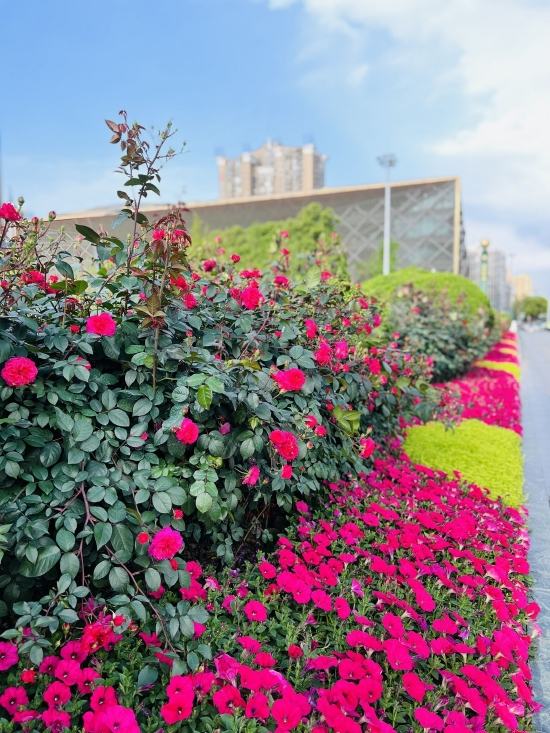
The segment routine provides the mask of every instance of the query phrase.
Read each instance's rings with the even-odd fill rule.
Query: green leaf
[[[222,510],[220,506],[217,502],[213,502],[213,503],[209,511],[209,516],[213,523],[218,522],[222,514]]]
[[[97,434],[92,434],[89,438],[80,443],[79,449],[88,453],[95,451],[99,446],[101,441]]]
[[[95,566],[94,570],[93,575],[94,580],[99,580],[105,577],[109,574],[111,567],[111,562],[108,560],[102,560],[99,564]]]
[[[153,404],[149,399],[145,398],[141,398],[134,404],[132,412],[133,416],[138,417],[148,415],[151,411]]]
[[[3,339],[0,339],[0,363],[6,362],[10,355],[11,351],[11,347],[9,342]]]
[[[73,428],[74,424],[73,420],[68,414],[57,407],[54,407],[58,427],[62,430],[66,432],[70,432]]]
[[[55,261],[55,266],[59,273],[70,280],[74,280],[75,278],[74,272],[71,266],[66,262],[62,260]]]
[[[79,365],[75,365],[74,372],[76,377],[82,381],[89,382],[90,372],[84,367]]]
[[[176,387],[172,393],[171,397],[174,402],[179,403],[185,402],[189,396],[189,390],[186,386]]]
[[[187,615],[180,617],[180,627],[182,634],[188,638],[192,638],[195,632],[194,629],[194,623],[192,619]]]
[[[199,512],[204,513],[208,512],[212,506],[213,500],[209,493],[204,492],[198,495],[196,499],[196,507]]]
[[[97,522],[94,527],[94,535],[98,549],[108,543],[111,538],[113,529],[112,525],[108,523],[101,522]]]
[[[306,274],[306,284],[309,289],[312,289],[318,286],[321,281],[321,269],[318,265],[314,265],[310,267]]]
[[[192,671],[194,671],[198,668],[200,664],[200,660],[198,656],[195,652],[192,651],[187,654],[187,663],[189,667]]]
[[[80,563],[78,558],[75,554],[67,553],[62,556],[60,562],[60,569],[61,573],[70,575],[72,579],[75,578],[80,568]]]
[[[213,390],[208,384],[204,384],[199,387],[197,394],[197,398],[199,405],[205,409],[209,409],[212,402],[213,396]]]
[[[159,573],[156,569],[152,568],[148,568],[145,572],[145,581],[148,588],[154,592],[158,590],[160,586],[161,582],[161,577]]]
[[[197,647],[196,651],[200,653],[205,659],[210,660],[212,659],[212,653],[211,648],[209,645],[203,644],[199,644]]]
[[[207,375],[201,374],[194,374],[187,378],[187,385],[190,387],[197,387],[205,382]]]
[[[30,659],[33,664],[38,666],[42,663],[44,653],[42,648],[38,644],[34,644],[31,648],[29,654]]]
[[[59,560],[61,555],[59,548],[55,545],[52,544],[40,549],[38,554],[38,558],[35,563],[31,563],[27,560],[23,561],[19,569],[20,574],[26,577],[39,577],[45,574],[54,567]]]
[[[137,683],[138,688],[143,687],[154,684],[158,678],[158,670],[150,665],[146,665],[139,671]]]
[[[62,527],[57,533],[56,537],[56,541],[61,550],[65,552],[69,552],[74,547],[75,543],[75,535]]]
[[[240,450],[241,456],[245,459],[249,458],[254,454],[255,450],[254,442],[252,438],[248,438],[241,443]]]
[[[207,377],[206,383],[212,390],[214,392],[222,394],[225,392],[225,386],[222,380],[216,377]]]
[[[77,442],[82,442],[90,438],[93,433],[93,425],[91,420],[84,418],[77,418],[74,423],[73,434],[74,440]]]
[[[73,609],[66,608],[59,612],[58,617],[66,623],[73,623],[77,622],[79,618],[77,613]]]
[[[130,605],[130,606],[134,611],[138,617],[141,621],[146,622],[147,618],[147,613],[144,606],[142,602],[138,600],[133,600]]]
[[[124,591],[129,583],[129,576],[125,569],[121,567],[112,567],[109,573],[109,583],[112,589],[116,592]]]
[[[304,352],[304,348],[302,346],[296,345],[289,350],[289,355],[293,360],[297,360],[302,356]]]
[[[211,617],[204,607],[197,605],[199,606],[194,606],[189,610],[188,614],[193,620],[198,623],[205,624],[208,620]]]
[[[117,408],[112,410],[108,413],[110,421],[114,424],[120,427],[129,427],[130,423],[129,416],[121,409]]]
[[[152,501],[153,505],[158,512],[166,514],[170,512],[172,508],[172,502],[170,496],[165,492],[158,492],[153,494]]]
[[[20,467],[18,463],[14,461],[7,460],[4,466],[4,470],[7,475],[13,478],[18,478],[20,471]]]
[[[79,234],[81,234],[85,239],[94,243],[94,244],[98,244],[101,236],[89,227],[84,225],[76,224],[75,227]]]
[[[116,552],[123,550],[131,554],[134,547],[134,536],[129,528],[122,524],[116,524],[113,528],[111,543],[113,548]]]
[[[109,337],[102,337],[102,343],[103,349],[106,357],[115,360],[119,358],[120,354],[120,348],[116,342],[114,336]]]
[[[56,463],[61,455],[62,449],[58,443],[52,442],[45,446],[42,450],[39,457],[41,464],[46,467],[50,467]]]

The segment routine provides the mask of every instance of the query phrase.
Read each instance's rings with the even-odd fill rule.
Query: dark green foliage
[[[472,314],[470,309],[464,300],[450,298],[444,290],[437,295],[415,288],[412,284],[399,287],[389,305],[387,316],[387,326],[399,334],[399,343],[407,350],[414,354],[423,354],[433,359],[433,381],[437,383],[447,381],[467,371],[475,360],[482,357],[499,338],[502,332],[499,323],[495,321],[494,312],[480,307],[476,315]]]

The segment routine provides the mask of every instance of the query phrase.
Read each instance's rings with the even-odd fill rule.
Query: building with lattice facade
[[[383,238],[384,214],[384,183],[342,188],[324,188],[306,193],[302,191],[221,201],[188,203],[187,228],[192,226],[193,217],[198,216],[203,224],[211,230],[238,225],[245,227],[257,222],[280,221],[295,216],[309,203],[316,202],[332,209],[338,220],[337,229],[347,251],[350,273],[355,280],[365,279],[365,265],[373,255],[379,251]],[[459,179],[455,177],[391,183],[391,239],[399,243],[398,262],[400,267],[414,265],[431,270],[453,272],[468,276],[468,261],[464,242]],[[90,243],[76,241],[75,222],[110,232],[124,239],[131,229],[128,221],[112,231],[119,209],[113,208],[85,211],[57,217],[56,224],[63,224],[78,253],[86,259],[90,256]],[[164,215],[169,207],[147,205],[142,209],[151,220]]]
[[[307,144],[300,148],[288,147],[269,141],[257,151],[244,153],[238,158],[217,157],[219,180],[219,196],[220,200],[233,199],[244,199],[254,196],[267,196],[302,191],[307,192],[324,187],[325,156],[317,152],[313,144]]]

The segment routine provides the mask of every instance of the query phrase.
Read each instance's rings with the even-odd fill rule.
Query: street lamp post
[[[384,217],[383,262],[383,275],[389,275],[390,271],[390,240],[391,218],[391,168],[395,166],[397,162],[397,158],[392,154],[385,154],[377,158],[379,164],[387,170],[387,176],[385,190]]]
[[[480,287],[483,292],[487,295],[488,291],[488,248],[491,242],[487,239],[483,239],[480,243],[482,250],[481,255],[480,278]]]

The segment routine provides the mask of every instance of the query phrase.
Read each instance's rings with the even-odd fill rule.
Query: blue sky
[[[496,247],[514,256],[512,270],[532,273],[540,294],[550,294],[550,53],[550,3],[540,0],[191,0],[133,0],[96,0],[92,2],[22,0],[2,6],[3,34],[0,55],[4,83],[0,113],[4,197],[24,195],[32,213],[64,212],[114,203],[117,149],[109,144],[104,118],[116,119],[120,108],[145,125],[161,125],[171,118],[187,144],[185,153],[169,165],[162,186],[163,200],[203,200],[217,197],[216,150],[232,156],[260,145],[269,136],[291,146],[311,140],[328,156],[326,185],[335,186],[374,182],[382,178],[375,156],[390,151],[398,156],[397,179],[461,175],[468,246],[487,235]]]

